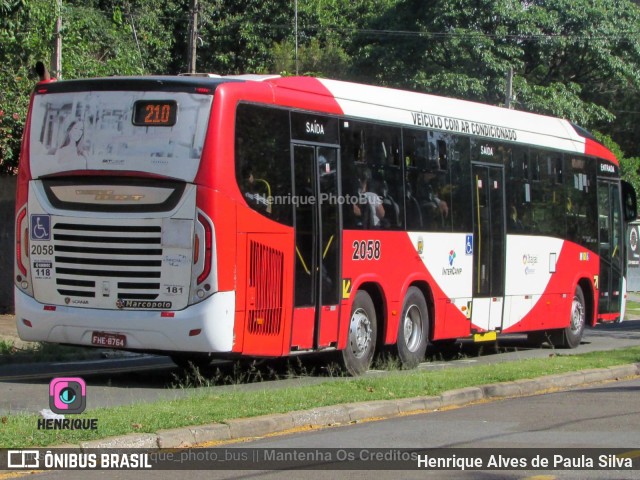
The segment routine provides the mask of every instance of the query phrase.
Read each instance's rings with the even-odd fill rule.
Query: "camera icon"
[[[50,383],[49,390],[49,407],[54,413],[63,414],[80,414],[86,409],[86,383],[82,378],[76,377],[62,377],[53,379]]]

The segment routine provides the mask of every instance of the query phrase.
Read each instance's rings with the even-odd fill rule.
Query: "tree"
[[[598,128],[629,148],[631,144],[623,125],[615,122],[617,105],[622,105],[625,99],[636,98],[640,89],[640,44],[638,40],[639,8],[628,0],[531,0],[526,2],[513,0],[471,0],[422,2],[418,0],[399,0],[371,23],[371,29],[382,32],[378,38],[359,40],[354,53],[354,73],[382,84],[498,104],[503,103],[505,95],[505,74],[511,66],[515,72],[516,108],[563,117],[589,128]],[[637,145],[631,154],[640,153]]]
[[[164,25],[165,15],[170,15],[177,11],[177,3],[171,0],[119,0],[115,1],[81,0],[64,0],[62,9],[63,27],[62,73],[66,79],[95,76],[128,75],[147,73],[164,73],[171,58],[175,31],[173,23],[168,22],[169,28]],[[0,0],[0,119],[0,174],[16,174],[20,145],[30,92],[36,80],[32,69],[37,60],[49,65],[53,50],[53,35],[56,16],[56,2],[49,0]]]
[[[53,3],[46,0],[0,0],[0,72],[0,174],[16,174],[24,121],[26,117],[29,93],[33,85],[31,67],[37,59],[50,59],[50,37],[35,34],[32,32],[53,32]]]
[[[609,136],[598,132],[594,132],[594,136],[613,153],[620,162],[621,172],[621,178],[626,181],[632,184],[636,192],[640,192],[640,157],[626,157],[625,154],[617,143]]]

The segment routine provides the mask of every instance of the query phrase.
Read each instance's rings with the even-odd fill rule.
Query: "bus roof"
[[[129,77],[103,77],[84,79],[68,80],[40,83],[36,87],[36,93],[60,93],[80,91],[109,91],[132,90],[165,91],[193,92],[198,88],[207,89],[212,94],[218,86],[224,83],[246,81],[240,78],[193,76],[131,76]],[[208,93],[203,91],[199,93]]]
[[[428,94],[326,79],[314,79],[310,81],[305,77],[287,77],[268,81],[277,88],[305,91],[332,97],[339,105],[341,111],[346,115],[423,127],[425,123],[436,122],[434,128],[460,133],[465,131],[498,140],[507,132],[514,131],[517,142],[596,156],[618,164],[617,158],[611,152],[586,130],[564,119],[464,100]],[[492,132],[493,127],[497,133],[494,135],[485,132]]]
[[[495,140],[505,139],[531,145],[537,145],[596,156],[618,164],[614,155],[587,131],[564,119],[447,97],[334,80],[309,77],[282,77],[275,75],[248,75],[224,76],[206,75],[108,77],[40,83],[36,89],[36,93],[57,93],[79,91],[110,91],[127,90],[168,91],[213,94],[221,84],[233,82],[263,82],[272,86],[277,102],[279,90],[289,91],[293,90],[301,94],[323,95],[336,102],[344,115],[403,124],[407,126],[430,127],[455,133],[473,133]]]

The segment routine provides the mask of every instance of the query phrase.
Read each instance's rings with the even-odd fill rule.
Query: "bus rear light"
[[[200,334],[202,330],[200,329],[193,329],[189,331],[189,336],[196,336]]]
[[[31,321],[30,321],[26,319],[22,319],[22,323],[26,326],[30,328],[32,328],[33,327]]]
[[[23,250],[25,256],[28,257],[28,230],[25,226],[23,229],[23,222],[25,221],[26,213],[26,208],[23,208],[18,214],[16,221],[16,264],[23,277],[27,275],[26,263],[23,260]]]
[[[193,264],[195,265],[198,263],[200,250],[200,239],[198,234],[196,233],[194,236],[194,240],[193,259]]]
[[[211,89],[210,88],[202,87],[196,87],[195,90],[196,93],[205,94],[209,94],[211,93]]]
[[[210,274],[212,266],[211,264],[212,260],[213,238],[213,233],[211,225],[207,219],[202,214],[198,214],[198,219],[204,229],[204,263],[203,270],[197,278],[197,283],[199,284],[205,281]]]
[[[45,305],[43,309],[45,311],[56,311],[56,306],[52,305]]]
[[[175,312],[165,311],[167,312],[161,312],[161,317],[166,318],[171,318],[175,317]]]

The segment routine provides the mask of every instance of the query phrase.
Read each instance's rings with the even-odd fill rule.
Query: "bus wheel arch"
[[[578,286],[581,287],[585,302],[586,314],[586,323],[593,327],[597,323],[595,302],[596,296],[594,291],[592,282],[587,278],[581,278],[578,282]]]

